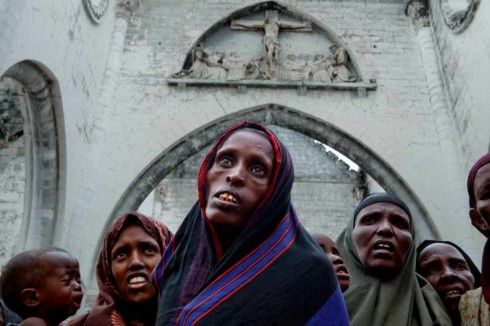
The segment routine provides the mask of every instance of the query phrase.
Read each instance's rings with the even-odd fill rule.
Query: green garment
[[[357,251],[352,240],[353,220],[350,220],[347,228],[342,232],[337,241],[338,248],[349,270],[351,278],[349,290],[343,292],[352,326],[415,326],[438,325],[444,326],[453,325],[437,293],[427,281],[415,272],[416,256],[414,240],[410,247],[405,260],[403,268],[398,275],[391,279],[384,281],[369,273],[364,267],[358,257]],[[412,222],[411,229],[412,238],[416,239]]]

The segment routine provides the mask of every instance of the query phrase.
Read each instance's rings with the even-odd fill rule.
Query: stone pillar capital
[[[428,4],[427,0],[409,0],[406,4],[405,12],[417,29],[421,27],[429,25],[429,11]]]
[[[135,11],[139,8],[140,4],[140,0],[119,0],[116,7],[116,16],[124,19],[128,21],[128,23],[131,19]]]

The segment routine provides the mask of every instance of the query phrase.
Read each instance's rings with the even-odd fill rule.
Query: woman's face
[[[156,240],[149,235],[140,225],[130,225],[123,230],[111,251],[111,271],[122,299],[126,302],[133,303],[142,303],[147,302],[155,298],[155,293],[150,281],[150,275],[158,262],[161,256],[160,248]]]
[[[207,200],[205,212],[208,219],[215,224],[234,228],[243,228],[250,217],[267,192],[273,172],[274,164],[274,153],[272,145],[266,136],[252,130],[242,129],[230,135],[224,142],[217,152],[214,163],[207,173]]]
[[[476,203],[476,208],[470,209],[470,216],[472,219],[473,225],[481,231],[485,236],[490,237],[490,163],[487,163],[480,168],[476,173],[474,182],[473,186]]]
[[[410,230],[410,220],[408,214],[402,209],[395,204],[384,202],[379,202],[366,207],[360,211],[356,219],[354,228],[352,234],[353,239],[360,260],[366,268],[381,278],[388,278],[394,276],[402,269],[406,255],[412,243],[412,236]]]
[[[419,256],[419,268],[418,272],[429,281],[441,298],[446,308],[451,315],[459,313],[458,306],[462,295],[467,291],[474,288],[475,280],[465,259],[461,253],[454,247],[448,244],[442,243],[434,243],[423,249]]]

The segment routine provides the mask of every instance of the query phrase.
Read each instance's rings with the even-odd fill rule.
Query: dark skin
[[[342,292],[345,292],[349,288],[350,282],[350,275],[348,270],[336,246],[334,241],[326,235],[316,234],[312,236],[316,242],[322,249],[326,254],[333,266],[336,273],[337,279]]]
[[[394,204],[386,202],[379,202],[366,207],[361,210],[357,216],[352,234],[353,239],[361,263],[374,275],[382,279],[388,279],[393,277],[399,273],[403,266],[406,255],[412,243],[412,236],[410,230],[410,219],[407,213],[402,209]]]
[[[416,271],[429,281],[440,297],[453,322],[453,325],[460,325],[461,318],[458,306],[462,296],[465,292],[474,288],[475,280],[466,261],[461,253],[451,245],[443,243],[434,243],[423,249],[419,256],[419,269]]]
[[[272,176],[274,165],[274,153],[272,145],[267,137],[262,133],[247,129],[241,129],[230,135],[223,143],[217,152],[214,163],[207,173],[207,202],[205,211],[207,219],[212,223],[218,235],[223,253],[233,243],[245,227],[248,221],[267,192]]]
[[[485,164],[478,170],[475,176],[473,187],[476,203],[475,208],[470,208],[469,213],[473,226],[479,230],[485,237],[490,238],[490,164]]]
[[[153,325],[155,322],[157,306],[156,294],[150,282],[150,275],[158,262],[162,254],[157,241],[146,232],[140,224],[133,224],[125,227],[111,251],[111,271],[122,299],[117,305],[117,310],[123,317],[125,323],[132,324],[139,324],[143,322],[146,325]]]
[[[29,307],[32,312],[30,316],[23,321],[22,325],[39,325],[56,326],[70,316],[75,314],[80,307],[83,296],[79,271],[78,261],[65,252],[54,251],[43,254],[42,260],[49,265],[50,272],[45,275],[37,286],[23,289],[21,292],[21,297],[25,306]]]

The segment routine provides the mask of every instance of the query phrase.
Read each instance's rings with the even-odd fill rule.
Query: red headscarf
[[[96,267],[96,273],[99,290],[96,306],[87,314],[80,317],[69,323],[69,325],[79,326],[80,325],[88,326],[93,325],[124,325],[124,321],[120,315],[116,313],[115,301],[121,300],[121,296],[117,288],[116,282],[111,271],[111,252],[122,231],[126,228],[128,220],[137,220],[148,234],[157,241],[162,254],[165,250],[167,245],[172,238],[172,234],[165,225],[154,219],[137,212],[127,212],[118,218],[106,234]]]

